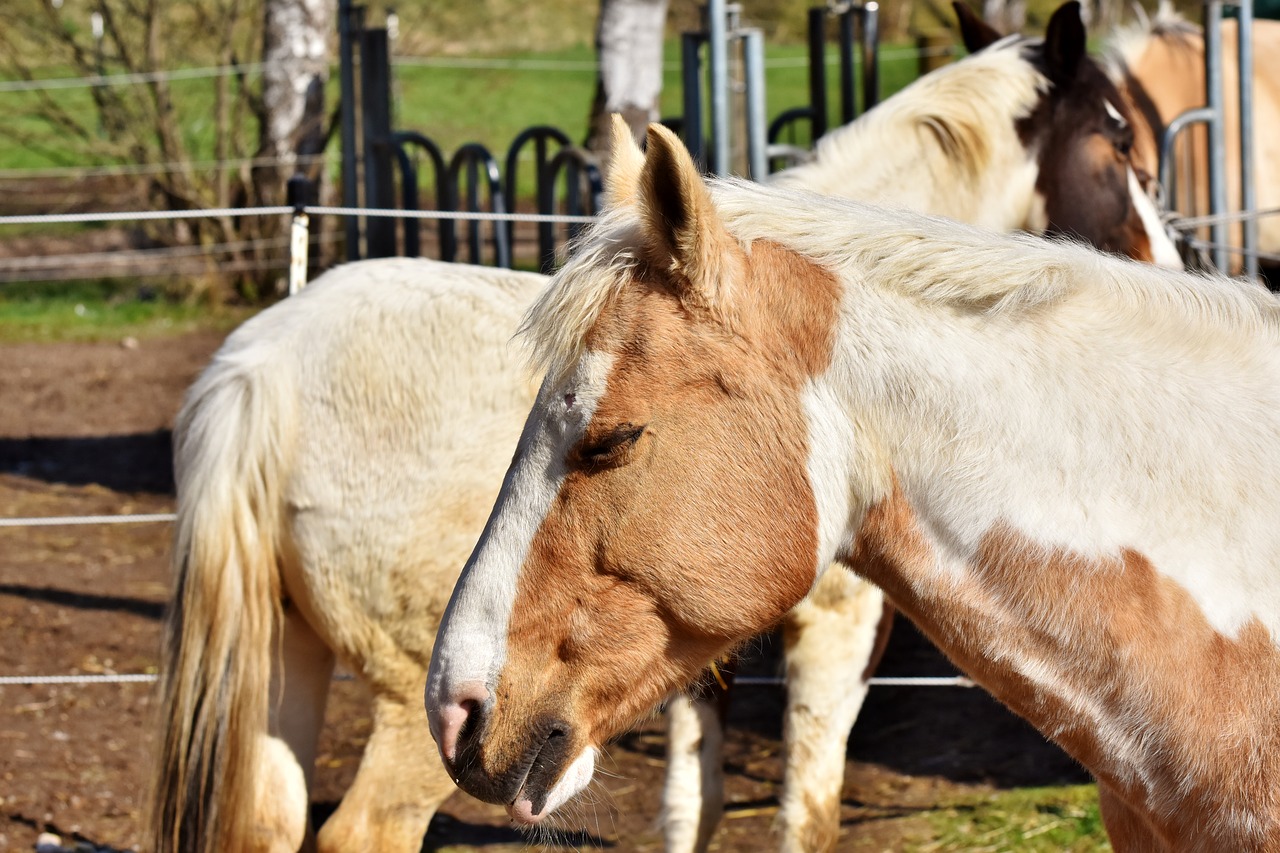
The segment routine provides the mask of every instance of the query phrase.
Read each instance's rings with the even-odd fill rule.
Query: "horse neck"
[[[877,584],[964,669],[1133,802],[1179,797],[1236,782],[1185,776],[1187,756],[1212,754],[1208,767],[1230,749],[1215,737],[1198,689],[1177,686],[1217,678],[1213,661],[1240,662],[1240,670],[1220,675],[1249,697],[1238,719],[1242,743],[1280,749],[1269,698],[1254,695],[1246,672],[1255,665],[1280,674],[1276,645],[1277,615],[1256,605],[1280,593],[1280,541],[1267,517],[1279,495],[1280,465],[1272,455],[1240,451],[1280,427],[1274,415],[1260,428],[1241,425],[1261,412],[1232,376],[1196,364],[1192,344],[1180,351],[1116,336],[1104,306],[1086,303],[1056,307],[1054,320],[1034,327],[997,316],[958,316],[954,308],[922,309],[907,298],[867,287],[844,317],[836,362],[811,401],[833,400],[841,412],[857,412],[837,439],[822,437],[816,453],[844,453],[837,463],[810,466],[820,504],[839,489],[820,472],[842,467],[854,528],[845,530],[836,554]],[[1177,825],[1173,815],[1168,832],[1204,833],[1204,828]],[[1248,413],[1239,419],[1206,414],[1242,408]],[[1174,389],[1157,400],[1143,389]],[[1179,626],[1172,637],[1151,625]]]
[[[854,421],[845,420],[838,440],[848,453],[833,464],[857,503],[867,507],[888,496],[896,482],[942,548],[964,559],[980,551],[991,530],[1009,527],[1049,548],[1065,548],[1089,558],[1110,557],[1134,547],[1189,588],[1207,582],[1195,573],[1231,554],[1236,566],[1213,579],[1218,586],[1208,607],[1215,626],[1233,633],[1255,613],[1249,587],[1280,593],[1280,532],[1268,521],[1269,507],[1280,501],[1280,458],[1264,437],[1280,432],[1280,367],[1271,343],[1238,331],[1236,340],[1193,333],[1186,324],[1108,303],[1106,295],[1076,294],[1053,306],[1033,309],[1037,317],[935,304],[872,283],[846,299],[836,358],[816,398],[838,401],[838,411],[859,413]],[[1266,615],[1269,630],[1280,636],[1280,611]]]
[[[783,171],[772,180],[780,186],[938,215],[998,231],[1043,230],[1042,215],[1034,194],[1038,168],[1014,135],[1011,125],[1007,134],[992,133],[988,141],[990,161],[975,175],[958,168],[953,159],[941,154],[936,136],[927,126],[902,120],[887,109],[888,102],[820,141],[814,161]]]

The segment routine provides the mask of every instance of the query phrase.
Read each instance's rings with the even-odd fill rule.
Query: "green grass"
[[[159,288],[132,281],[109,280],[97,281],[88,281],[0,284],[0,343],[119,340],[130,337],[139,339],[184,333],[201,329],[229,330],[251,314],[249,309],[209,305],[175,298]]]
[[[469,140],[481,142],[501,159],[510,141],[524,128],[536,124],[551,124],[562,129],[577,142],[584,138],[596,80],[590,67],[579,70],[529,70],[428,67],[400,64],[393,70],[396,126],[419,130],[440,144],[448,154]],[[769,118],[808,102],[806,50],[802,45],[772,45],[767,48],[766,97]],[[670,40],[666,46],[661,114],[667,116],[678,115],[683,105],[678,43]],[[916,78],[915,57],[894,56],[892,52],[881,60],[881,97],[888,97]],[[582,47],[535,54],[512,54],[500,58],[590,65],[595,57],[592,48]],[[829,78],[829,115],[832,122],[838,121],[838,93],[834,68]]]
[[[1098,853],[1111,850],[1101,819],[1095,785],[1018,789],[973,797],[927,814],[934,841],[910,849],[916,853],[943,853],[947,851],[1016,851],[1020,853]]]
[[[480,141],[502,160],[509,142],[524,128],[539,123],[560,127],[575,141],[583,140],[595,84],[593,47],[581,46],[547,52],[506,54],[495,59],[581,64],[586,67],[566,70],[435,67],[399,63],[393,70],[393,105],[396,127],[421,131],[441,145],[447,156],[465,142]],[[0,169],[32,169],[105,160],[85,153],[94,143],[71,138],[29,116],[36,97],[33,93],[0,93],[0,105],[16,130],[36,139],[35,144],[22,144],[0,133]],[[185,142],[194,161],[214,158],[213,85],[212,80],[176,80],[170,83]],[[800,45],[769,45],[767,51],[766,89],[768,116],[808,103],[806,49]],[[665,116],[678,115],[682,102],[678,41],[667,43],[661,113]],[[889,96],[914,79],[917,70],[913,57],[895,57],[887,44],[881,62],[882,97]],[[92,124],[93,105],[86,89],[68,89],[49,92],[61,106]],[[834,68],[829,83],[829,115],[834,122],[839,117]],[[335,69],[329,86],[329,105],[337,104],[337,74]]]

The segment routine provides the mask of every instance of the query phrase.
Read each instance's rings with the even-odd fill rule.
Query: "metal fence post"
[[[811,126],[811,145],[827,132],[827,92],[825,58],[826,52],[825,38],[826,18],[827,11],[825,7],[811,7],[808,14],[809,87],[810,91]]]
[[[862,111],[866,111],[879,104],[880,90],[878,52],[879,36],[878,2],[871,0],[862,7],[861,24],[863,72],[863,100]]]
[[[340,0],[338,14],[340,74],[342,172],[342,197],[344,206],[351,208],[360,206],[358,194],[355,86],[353,28],[359,28],[363,10],[352,7],[350,0]],[[360,223],[357,217],[349,216],[344,218],[344,228],[347,261],[360,260]]]
[[[727,21],[726,0],[709,0],[704,10],[707,18],[710,106],[710,120],[712,132],[709,172],[718,175],[727,175],[730,170],[730,126]]]
[[[1204,55],[1207,105],[1212,114],[1208,123],[1209,142],[1208,151],[1210,213],[1214,218],[1210,228],[1212,248],[1210,253],[1214,264],[1219,270],[1227,270],[1227,230],[1221,217],[1227,212],[1227,191],[1225,171],[1224,94],[1222,71],[1222,30],[1223,0],[1206,0],[1204,11]]]
[[[1242,248],[1244,252],[1244,269],[1247,276],[1255,280],[1259,277],[1258,233],[1255,213],[1257,206],[1254,170],[1254,132],[1253,109],[1254,105],[1253,24],[1253,0],[1236,0],[1238,11],[1238,28],[1237,32],[1240,130],[1240,164],[1242,227]]]
[[[856,70],[854,52],[854,32],[855,16],[858,12],[856,7],[851,6],[840,11],[838,15],[838,38],[840,77],[840,115],[842,124],[848,124],[857,117]]]
[[[750,178],[757,181],[765,180],[769,172],[768,144],[764,63],[765,54],[763,33],[758,29],[747,29],[742,32],[744,71],[746,90],[746,102],[747,152]]]
[[[386,29],[366,29],[361,34],[361,106],[364,134],[365,202],[369,208],[392,208],[396,204],[392,161],[391,130],[390,48]],[[366,252],[368,257],[390,257],[397,255],[396,220],[383,217],[370,217],[365,226]]]
[[[682,36],[681,46],[682,66],[683,130],[685,144],[695,162],[704,170],[707,166],[706,145],[704,131],[700,49],[706,34],[685,32]]]

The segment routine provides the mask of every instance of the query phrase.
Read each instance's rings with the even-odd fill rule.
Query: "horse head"
[[[808,378],[826,369],[832,344],[811,330],[834,327],[840,291],[835,278],[812,262],[765,240],[744,246],[721,225],[701,177],[678,139],[654,125],[644,161],[623,128],[618,129],[612,180],[635,182],[609,194],[623,203],[606,212],[590,244],[572,259],[530,314],[525,331],[547,372],[490,521],[459,581],[439,633],[425,699],[431,730],[459,787],[484,800],[504,804],[517,822],[533,824],[588,783],[599,747],[697,676],[710,661],[777,621],[809,591],[818,571],[817,512],[806,474],[807,434],[802,398]],[[736,409],[765,413],[766,428],[741,431],[733,424],[747,422]]]
[[[1026,59],[1039,69],[1050,85],[1040,105],[1018,122],[1017,131],[1029,149],[1036,152],[1039,171],[1036,188],[1043,199],[1048,232],[1065,234],[1111,252],[1179,268],[1182,262],[1163,228],[1151,193],[1156,165],[1149,160],[1146,147],[1135,149],[1135,141],[1145,120],[1116,87],[1102,65],[1086,55],[1086,39],[1078,2],[1073,0],[1060,7],[1051,18],[1042,41],[1027,41],[1021,48]]]
[[[932,213],[1000,231],[1065,234],[1115,254],[1180,267],[1176,248],[1166,233],[1150,193],[1155,165],[1148,146],[1134,146],[1135,130],[1146,128],[1097,62],[1086,54],[1079,4],[1073,0],[1055,11],[1044,38],[1004,37],[957,2],[961,33],[971,55],[922,77],[853,122],[822,137],[810,162],[778,174],[774,182],[820,193]]]

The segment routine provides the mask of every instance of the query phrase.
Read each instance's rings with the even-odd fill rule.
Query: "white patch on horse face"
[[[491,702],[497,678],[505,662],[506,638],[519,575],[532,542],[566,476],[565,455],[581,438],[605,389],[613,357],[607,354],[587,352],[563,387],[543,386],[528,419],[515,456],[485,530],[460,577],[440,627],[427,680],[426,703],[429,713],[466,694],[469,686],[483,685]],[[429,716],[433,733],[438,737],[436,716]]]
[[[1154,263],[1161,266],[1182,269],[1184,265],[1174,243],[1165,229],[1158,210],[1152,200],[1143,189],[1132,167],[1128,167],[1128,185],[1132,203],[1139,215],[1149,239]]]
[[[1128,122],[1119,111],[1109,100],[1104,98],[1104,107],[1109,116],[1115,120],[1122,128],[1128,127]]]
[[[549,815],[585,788],[591,781],[594,771],[596,752],[595,747],[588,747],[568,766],[548,794],[545,805],[539,814],[539,818]],[[521,795],[513,806],[517,809],[529,808],[529,802]]]

